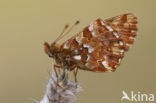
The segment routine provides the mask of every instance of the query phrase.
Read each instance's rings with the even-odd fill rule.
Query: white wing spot
[[[126,46],[130,46],[130,44],[126,43]]]
[[[79,45],[81,42],[81,41],[77,36],[75,39],[78,43]]]
[[[86,60],[87,62],[90,58],[89,54],[88,56],[87,54],[87,60]]]
[[[135,33],[137,31],[131,30],[131,33]]]
[[[91,32],[91,33],[93,37],[96,37],[96,35],[94,31]]]
[[[133,37],[129,37],[129,39],[135,40],[135,38]]]
[[[123,46],[123,42],[121,41],[119,41],[119,43],[122,47]]]
[[[93,24],[91,24],[88,29],[90,30],[88,31],[93,31]]]
[[[67,44],[68,44],[69,41],[68,41],[64,44],[63,48],[66,49],[68,48]]]
[[[80,55],[76,55],[75,57],[74,55],[74,59],[79,60],[81,60],[81,56]]]
[[[109,31],[113,31],[113,30],[110,26],[106,25],[106,27]]]
[[[88,28],[91,33],[92,36],[95,37],[96,37],[96,35],[93,28],[93,24],[91,24]]]
[[[78,52],[77,48],[76,50],[73,51],[77,54]]]
[[[112,69],[105,60],[103,61],[102,62],[103,66],[109,70],[113,70]]]
[[[106,26],[106,27],[109,31],[113,31],[113,29],[111,28],[112,27],[106,24],[102,21],[101,20],[101,24],[105,26]]]
[[[86,44],[83,44],[84,49],[85,48],[88,48],[88,52],[90,53],[94,51],[94,48],[93,47]]]
[[[118,62],[120,63],[121,62],[121,58],[117,60],[119,61]]]
[[[123,48],[120,52],[122,55],[124,52]]]
[[[119,39],[119,36],[117,32],[113,32],[113,33],[117,39],[118,37]]]
[[[102,21],[101,20],[101,24],[105,26],[107,25]]]

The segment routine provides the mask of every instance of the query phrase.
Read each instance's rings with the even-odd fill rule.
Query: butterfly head
[[[46,42],[44,43],[45,49],[46,54],[50,57],[54,57],[54,54],[55,56],[57,52],[58,54],[59,49],[59,45],[55,42],[54,42],[50,45]]]
[[[63,30],[56,40],[50,45],[46,42],[44,43],[45,49],[46,55],[47,53],[49,57],[55,57],[56,55],[60,50],[60,45],[57,44],[58,41],[71,31],[74,26],[80,23],[78,22],[80,21],[76,21],[75,24],[73,24],[69,30],[64,34],[65,30],[67,29],[69,25],[67,23],[65,26]]]

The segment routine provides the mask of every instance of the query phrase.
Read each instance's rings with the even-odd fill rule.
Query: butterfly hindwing
[[[70,50],[72,54],[70,58],[75,62],[80,69],[88,70],[96,72],[102,72],[100,71],[108,72],[115,71],[116,69],[120,64],[122,57],[123,59],[124,54],[128,49],[131,44],[133,43],[136,36],[136,18],[134,15],[130,14],[126,14],[119,16],[105,20],[98,19],[85,28],[84,27],[83,31],[79,33],[70,39],[63,43],[61,47],[64,49],[66,49]]]

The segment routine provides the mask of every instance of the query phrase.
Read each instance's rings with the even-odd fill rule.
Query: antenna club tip
[[[80,21],[78,19],[75,24],[77,24],[75,25],[79,24]]]
[[[67,24],[66,23],[65,28],[68,28],[69,26],[69,24]]]

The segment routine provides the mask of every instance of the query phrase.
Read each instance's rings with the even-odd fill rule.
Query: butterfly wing
[[[126,45],[125,49],[127,52],[131,44],[133,44],[134,41],[136,37],[137,27],[136,28],[137,22],[137,17],[134,15],[130,13],[126,14],[125,14],[111,18],[104,21],[106,24],[110,26],[113,30],[114,31],[118,33],[120,37],[124,42],[125,46]]]
[[[119,65],[124,55],[125,51],[127,51],[129,47],[133,42],[136,35],[135,33],[136,29],[136,21],[129,18],[129,14],[125,14],[120,16],[108,19],[104,21],[100,19],[98,19],[85,28],[84,27],[83,31],[73,37],[61,45],[62,49],[67,49],[71,51],[71,57],[75,62],[79,68],[96,72],[102,72],[100,71],[108,72],[115,71],[116,69]],[[126,17],[124,16],[127,15]],[[127,18],[129,19],[124,19]]]

